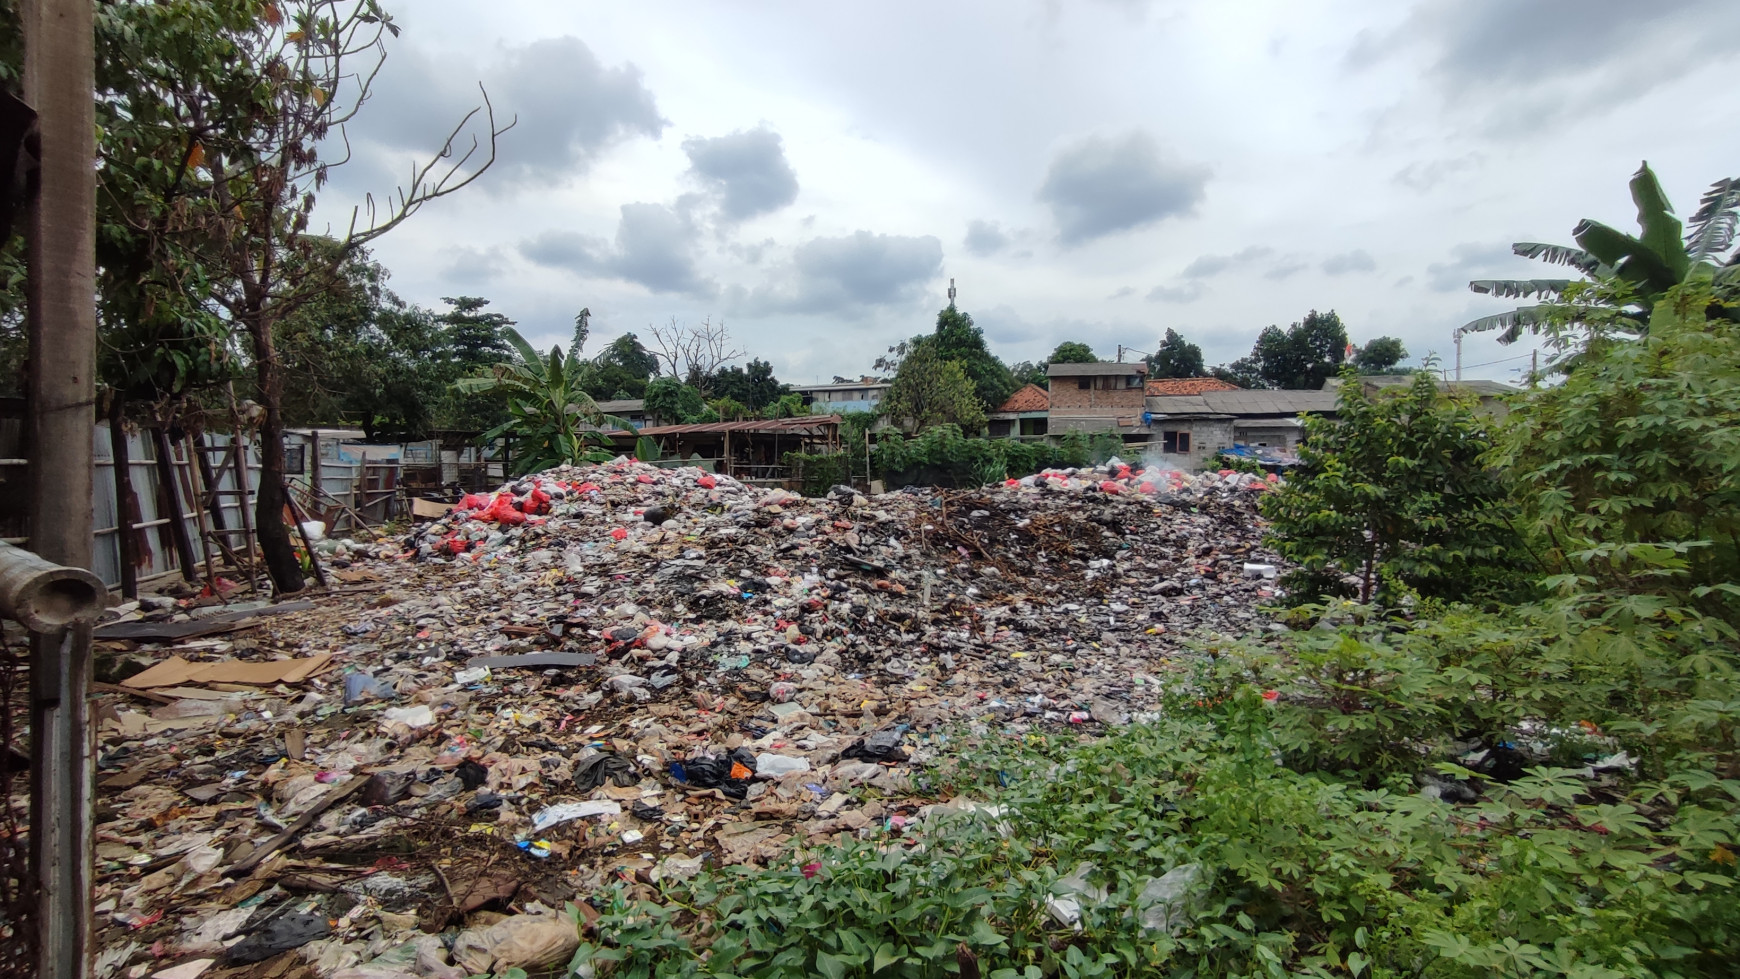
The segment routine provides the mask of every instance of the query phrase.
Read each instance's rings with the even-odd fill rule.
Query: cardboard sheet
[[[312,657],[261,662],[227,661],[195,663],[173,656],[122,682],[124,686],[137,689],[176,686],[187,683],[236,683],[252,685],[267,685],[299,682],[330,667],[332,660],[331,654],[320,654]]]

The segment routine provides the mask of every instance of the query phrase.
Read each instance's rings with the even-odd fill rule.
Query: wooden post
[[[27,227],[27,331],[29,339],[28,396],[31,455],[31,549],[48,563],[85,570],[92,565],[93,438],[96,340],[95,225],[94,5],[86,0],[24,0],[19,10],[24,53],[21,93],[38,114],[40,175]],[[30,864],[36,895],[33,950],[39,979],[89,979],[91,967],[93,724],[89,704],[91,630],[86,624],[31,634],[31,793]]]
[[[309,443],[306,449],[307,471],[310,487],[310,491],[307,498],[312,508],[320,509],[319,499],[322,491],[322,481],[320,451],[320,440],[317,428],[311,428],[309,434]]]
[[[197,563],[184,517],[185,512],[177,485],[172,448],[165,426],[159,425],[151,428],[156,457],[156,465],[163,505],[168,512],[160,512],[159,516],[168,518],[168,534],[175,550],[184,580],[190,583],[198,582]]]
[[[137,570],[138,558],[135,530],[140,520],[139,509],[130,474],[130,455],[124,425],[124,401],[119,391],[111,391],[108,413],[116,504],[118,559],[121,588],[124,599],[138,598]]]

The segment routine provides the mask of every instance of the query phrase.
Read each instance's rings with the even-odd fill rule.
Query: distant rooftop
[[[1436,386],[1453,391],[1473,394],[1482,398],[1517,393],[1520,388],[1497,381],[1481,379],[1460,380],[1446,380],[1436,375],[1431,375]],[[1409,385],[1413,383],[1414,373],[1391,375],[1363,375],[1357,378],[1364,386],[1382,388]],[[1324,389],[1333,391],[1339,386],[1341,378],[1331,377],[1325,381]]]
[[[1032,412],[1049,410],[1049,392],[1035,384],[1029,383],[1015,392],[1001,405],[997,408],[997,412]]]
[[[1050,363],[1046,369],[1049,377],[1068,376],[1090,376],[1146,374],[1148,369],[1144,363],[1096,362],[1094,363]]]
[[[1153,379],[1146,382],[1146,394],[1151,396],[1194,395],[1209,391],[1238,389],[1237,385],[1214,377],[1193,377],[1191,378],[1175,378]]]

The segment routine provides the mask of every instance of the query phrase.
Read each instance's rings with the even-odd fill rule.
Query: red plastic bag
[[[617,527],[610,532],[613,539],[619,541],[625,540],[629,533],[625,528]]]
[[[489,501],[482,497],[468,493],[462,499],[458,505],[457,509],[464,510],[472,510],[484,508],[489,505]]]
[[[704,475],[696,481],[700,487],[709,489],[714,488],[717,484],[716,479],[711,475]]]
[[[1101,482],[1099,487],[1101,491],[1110,494],[1116,494],[1121,493],[1123,489],[1122,485],[1114,481],[1107,480]]]

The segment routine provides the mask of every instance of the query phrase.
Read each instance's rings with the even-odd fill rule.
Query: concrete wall
[[[1198,470],[1204,468],[1208,460],[1225,448],[1230,448],[1233,443],[1233,419],[1182,419],[1155,419],[1150,426],[1149,452],[1143,457],[1147,461],[1183,470]],[[1163,451],[1166,432],[1182,432],[1190,434],[1190,452],[1170,453]]]

